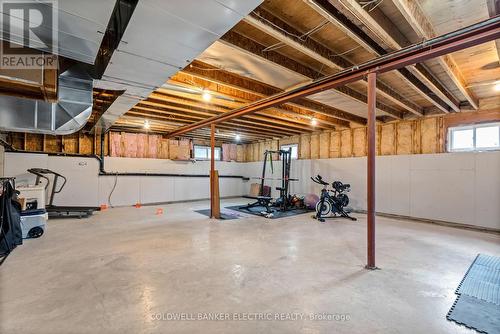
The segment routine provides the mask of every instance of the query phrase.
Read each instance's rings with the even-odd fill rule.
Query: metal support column
[[[368,143],[367,162],[367,262],[366,269],[376,269],[375,260],[375,173],[376,141],[376,80],[377,74],[371,71],[368,75],[368,106],[367,139]]]
[[[215,217],[214,216],[214,183],[215,161],[215,124],[213,123],[211,124],[210,145],[211,154],[210,167],[210,192],[211,214],[211,218]]]

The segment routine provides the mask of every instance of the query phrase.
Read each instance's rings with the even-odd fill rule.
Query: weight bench
[[[253,199],[257,200],[253,203],[249,203],[248,205],[240,207],[240,209],[246,209],[250,211],[251,211],[250,208],[257,207],[261,206],[266,208],[266,212],[268,213],[272,213],[273,211],[271,208],[271,203],[272,197],[266,196],[242,196],[245,198]]]

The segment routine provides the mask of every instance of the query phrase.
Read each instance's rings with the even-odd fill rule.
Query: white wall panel
[[[410,181],[410,160],[411,156],[407,155],[402,155],[400,156],[390,156],[391,166],[390,174],[391,178],[390,187],[388,191],[390,194],[390,207],[388,208],[376,207],[382,212],[389,212],[400,215],[410,216],[411,189],[409,179]],[[377,191],[377,193],[387,191],[385,187]],[[379,167],[379,172],[381,172]]]
[[[26,183],[33,184],[35,180],[35,176],[27,173],[27,169],[32,168],[47,168],[48,164],[48,155],[46,154],[13,153],[5,152],[4,171],[5,177],[16,177],[16,182],[21,185]]]
[[[60,193],[55,194],[53,205],[80,206],[98,206],[98,195],[99,189],[97,172],[99,167],[99,162],[93,158],[68,157],[48,156],[47,168],[63,175],[67,178],[67,182]],[[57,187],[62,185],[63,180],[59,179]]]
[[[475,225],[500,229],[500,151],[495,152],[388,156],[377,157],[377,211],[387,213]],[[114,176],[98,176],[97,160],[90,159],[85,166],[80,165],[82,158],[60,157],[49,157],[44,154],[29,154],[5,153],[5,175],[10,176],[22,175],[17,179],[22,181],[24,170],[33,167],[52,168],[69,177],[71,183],[56,203],[64,205],[96,205],[105,204],[114,182]],[[152,177],[144,176],[120,176],[112,200],[112,205],[132,205],[138,202],[148,203],[209,198],[209,178]],[[303,195],[313,192],[319,194],[321,187],[311,182],[310,177],[320,173],[329,183],[337,180],[351,184],[350,205],[355,209],[366,209],[366,157],[355,158],[304,160],[292,161],[291,178],[300,178],[300,182],[291,182],[291,193]],[[208,174],[209,162],[205,161],[190,163],[156,159],[106,158],[106,169],[111,172],[134,172]],[[260,177],[263,162],[238,163],[232,162],[220,162],[216,164],[221,175],[240,175],[248,177]],[[245,182],[240,179],[220,178],[220,196],[238,196],[249,193],[251,183],[260,182],[255,179]],[[281,164],[275,161],[273,174],[268,164],[267,177],[281,178]],[[273,197],[278,193],[275,189],[280,183],[279,179],[265,182],[273,187]]]
[[[482,153],[475,154],[476,159],[475,170],[476,170],[474,186],[475,210],[475,224],[483,226],[500,229],[500,152],[487,152]],[[472,188],[467,190],[472,193]]]

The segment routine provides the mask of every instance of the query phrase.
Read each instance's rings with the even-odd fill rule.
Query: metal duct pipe
[[[4,131],[25,132],[58,135],[67,135],[78,131],[83,127],[90,117],[92,111],[93,97],[92,93],[93,87],[93,81],[86,71],[82,69],[78,66],[74,66],[59,75],[58,82],[58,101],[55,103],[46,102],[42,100],[38,100],[8,96],[0,96],[0,130]]]

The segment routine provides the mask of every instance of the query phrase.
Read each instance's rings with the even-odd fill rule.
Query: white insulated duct
[[[53,17],[49,20],[44,16],[40,27],[37,15],[28,15],[22,10],[9,10],[5,12],[0,12],[0,35],[6,42],[10,42],[26,47],[52,53],[87,64],[93,64],[95,60],[116,2],[115,0],[91,0],[87,1],[73,0],[66,0],[55,2],[48,2],[37,1],[30,4],[46,8],[53,6],[49,11]],[[81,129],[86,123],[92,113],[93,83],[92,79],[83,66],[79,65],[74,66],[60,74],[58,80],[58,101],[54,103],[38,100],[8,96],[0,96],[0,130],[6,131],[27,132],[57,135],[71,134]],[[32,33],[26,41],[23,30],[26,25],[32,27],[37,27],[37,37]],[[1,29],[9,27],[7,32]]]
[[[128,24],[119,46],[114,52],[101,80],[94,83],[96,87],[107,89],[125,90],[124,94],[116,99],[103,115],[96,126],[104,130],[108,130],[118,118],[156,89],[161,86],[172,76],[188,64],[259,5],[264,0],[211,0],[197,1],[175,0],[164,1],[160,0],[140,0],[136,7]]]
[[[54,103],[39,100],[9,96],[0,96],[0,130],[6,131],[27,132],[60,135],[71,134],[81,129],[86,123],[92,112],[92,79],[83,71],[76,67],[66,71],[59,76],[58,83],[58,101]]]

